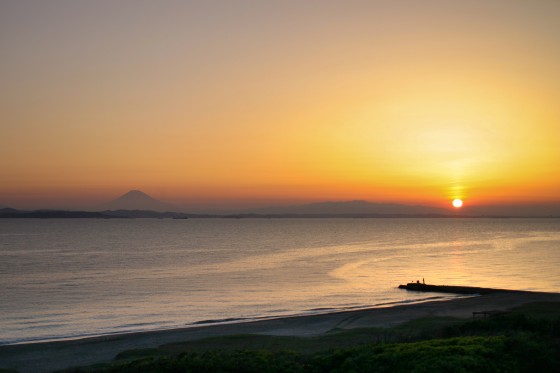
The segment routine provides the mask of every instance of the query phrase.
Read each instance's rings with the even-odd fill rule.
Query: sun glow
[[[463,204],[462,200],[460,199],[454,199],[452,203],[455,208],[460,208]]]
[[[382,203],[435,206],[471,214],[477,206],[524,204],[560,204],[560,146],[560,105],[556,102],[560,86],[560,49],[559,1],[537,2],[504,0],[463,2],[408,2],[406,8],[397,2],[364,2],[352,7],[333,6],[326,2],[298,2],[297,11],[278,2],[265,2],[252,12],[239,11],[241,1],[227,1],[220,7],[178,2],[163,7],[155,4],[131,7],[132,0],[124,0],[115,5],[77,5],[43,15],[42,2],[0,2],[2,47],[0,96],[0,159],[10,159],[0,163],[0,205],[28,209],[64,206],[80,209],[137,187],[163,199],[209,211],[252,207],[327,201],[364,200]],[[458,198],[467,198],[467,206],[448,205]],[[127,15],[125,28],[122,23],[121,13]]]

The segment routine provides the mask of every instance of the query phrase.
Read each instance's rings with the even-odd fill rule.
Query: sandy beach
[[[306,316],[299,316],[240,323],[202,326],[160,331],[124,334],[65,341],[0,346],[0,368],[16,369],[21,372],[49,372],[59,369],[105,362],[110,362],[120,352],[131,349],[158,347],[163,344],[200,339],[210,337],[238,334],[257,334],[291,336],[314,336],[329,332],[334,329],[349,329],[367,327],[391,327],[410,320],[431,316],[470,318],[475,311],[507,310],[527,303],[538,302],[560,302],[560,293],[520,292],[518,293],[497,293],[480,296],[389,307]]]

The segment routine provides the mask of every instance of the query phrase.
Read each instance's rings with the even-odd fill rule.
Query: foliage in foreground
[[[98,372],[114,373],[201,372],[280,372],[444,372],[544,372],[559,371],[560,365],[557,355],[544,344],[527,335],[521,335],[513,338],[502,336],[480,337],[462,337],[447,339],[440,339],[409,343],[383,344],[330,351],[307,356],[291,352],[278,352],[245,350],[229,352],[222,351],[192,352],[182,354],[177,357],[157,357],[142,359],[130,362],[116,363]]]
[[[81,372],[116,373],[165,372],[169,373],[182,372],[271,372],[468,372],[560,372],[560,318],[533,318],[515,313],[490,319],[451,324],[434,331],[432,335],[423,335],[424,340],[401,343],[369,343],[340,348],[336,347],[318,352],[310,352],[305,345],[295,345],[305,348],[299,351],[246,349],[228,350],[185,350],[165,355],[147,356],[134,360],[122,360],[101,368],[74,371]]]

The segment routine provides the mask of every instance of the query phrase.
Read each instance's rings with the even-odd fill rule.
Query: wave
[[[266,315],[247,317],[235,317],[219,319],[211,319],[201,320],[190,323],[179,325],[169,323],[164,327],[165,322],[161,323],[137,323],[123,324],[110,329],[112,330],[95,333],[88,333],[57,335],[49,335],[38,337],[0,340],[0,345],[10,345],[31,344],[51,342],[59,342],[83,339],[88,338],[95,338],[116,336],[126,334],[153,332],[196,327],[253,322],[286,318],[311,316],[314,315],[326,315],[334,313],[394,307],[412,304],[418,304],[433,301],[441,301],[458,298],[471,297],[462,295],[451,295],[447,296],[433,296],[419,299],[388,302],[372,304],[332,307],[323,307],[291,312],[287,310],[276,310],[280,312],[272,315]]]

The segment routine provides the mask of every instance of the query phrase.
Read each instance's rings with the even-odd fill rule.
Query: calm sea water
[[[124,220],[4,220],[0,222],[0,344],[5,344],[187,326],[202,322],[292,315],[413,302],[441,296],[437,294],[418,294],[397,289],[398,284],[424,278],[427,283],[469,285],[560,292],[560,219],[254,219]]]

